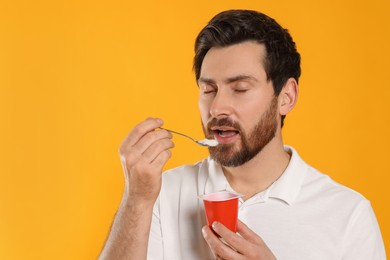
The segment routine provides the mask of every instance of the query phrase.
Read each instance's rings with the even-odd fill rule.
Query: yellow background
[[[294,146],[306,161],[338,181],[362,193],[371,201],[377,216],[387,248],[390,246],[389,177],[390,118],[389,113],[390,9],[388,0],[357,1],[249,0],[146,1],[38,0],[0,0],[0,259],[96,259],[103,244],[123,192],[123,177],[117,151],[122,140],[134,125],[148,116],[162,117],[166,127],[202,138],[197,102],[198,91],[192,71],[193,43],[198,32],[214,14],[222,10],[236,8],[257,9],[275,18],[292,33],[302,57],[303,72],[300,83],[300,96],[296,108],[287,118],[284,130],[285,142]],[[206,150],[180,137],[175,137],[176,147],[167,168],[197,161],[207,155]]]

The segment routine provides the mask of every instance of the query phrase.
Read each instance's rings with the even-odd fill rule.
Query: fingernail
[[[212,227],[214,231],[215,230],[216,231],[218,224],[218,222],[216,221],[212,223]]]
[[[157,118],[158,123],[163,124],[163,120],[159,118]]]

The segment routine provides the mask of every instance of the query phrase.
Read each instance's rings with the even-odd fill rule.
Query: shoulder
[[[302,188],[310,194],[314,196],[318,196],[318,198],[322,198],[330,203],[334,203],[336,205],[345,206],[349,204],[350,206],[355,207],[360,204],[369,204],[368,200],[360,193],[357,191],[344,185],[339,183],[331,178],[330,176],[325,174],[310,166],[309,165],[307,174],[304,182]]]
[[[366,200],[366,198],[356,191],[335,181],[328,175],[323,173],[306,163],[299,155],[295,149],[289,146],[285,146],[285,150],[289,152],[291,155],[290,163],[282,176],[278,182],[282,182],[280,189],[289,190],[291,194],[296,194],[296,198],[298,202],[307,203],[332,207],[332,205],[337,205],[340,203],[356,204]]]

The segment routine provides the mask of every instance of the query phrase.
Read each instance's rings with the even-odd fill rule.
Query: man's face
[[[216,147],[209,149],[211,157],[223,166],[232,167],[237,167],[247,162],[260,152],[274,137],[278,127],[278,99],[274,95],[272,82],[268,80],[263,65],[265,50],[263,45],[253,42],[246,42],[226,47],[210,49],[204,58],[198,83],[200,90],[199,105],[204,132],[207,138],[216,138],[220,144]]]

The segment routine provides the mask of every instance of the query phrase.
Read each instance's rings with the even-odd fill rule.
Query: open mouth
[[[212,126],[211,131],[216,139],[217,139],[219,143],[228,143],[234,141],[235,139],[240,133],[238,130],[228,127],[213,127]]]

